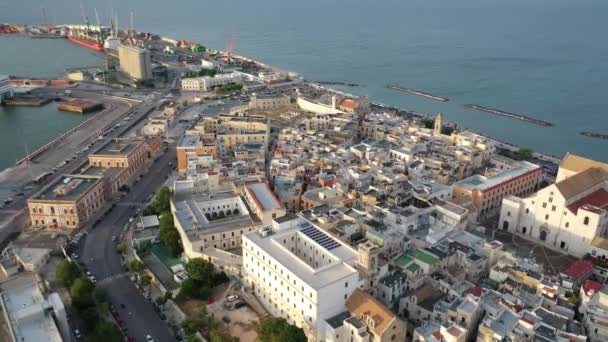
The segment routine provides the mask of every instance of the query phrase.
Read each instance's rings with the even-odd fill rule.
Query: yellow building
[[[198,131],[207,134],[214,134],[221,150],[225,153],[232,152],[236,146],[242,143],[251,143],[255,142],[264,144],[265,150],[268,145],[270,130],[270,120],[264,117],[254,116],[221,116],[216,118],[205,117],[195,128],[194,131]]]
[[[46,186],[37,193],[28,199],[28,207],[33,227],[60,229],[77,229],[82,227],[93,216],[95,212],[105,204],[107,191],[106,193],[104,178],[97,176],[75,175],[64,175]]]

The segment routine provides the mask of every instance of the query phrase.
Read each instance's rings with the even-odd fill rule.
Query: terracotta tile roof
[[[578,260],[568,266],[562,273],[572,280],[576,280],[586,275],[591,273],[593,268],[593,264],[586,260]]]
[[[566,200],[592,188],[608,180],[608,172],[600,168],[589,168],[555,184],[558,190],[559,190]]]
[[[586,295],[591,295],[590,291],[598,292],[601,288],[602,290],[602,284],[598,282],[591,280],[586,280],[583,284],[583,290]]]
[[[349,311],[355,315],[368,325],[369,328],[376,334],[382,336],[386,330],[397,317],[385,306],[383,304],[367,293],[360,289],[356,289],[347,300],[346,305]],[[369,317],[373,323],[369,325],[367,317]]]
[[[608,191],[603,189],[599,189],[577,201],[568,206],[568,208],[571,212],[576,213],[579,208],[585,205],[589,205],[601,209],[608,209]]]
[[[572,154],[568,153],[560,163],[559,167],[575,172],[580,172],[593,167],[598,167],[603,169],[608,172],[608,164],[586,158]]]
[[[472,287],[474,288],[470,288],[464,292],[464,295],[470,294],[476,297],[481,297],[483,291],[481,287]]]
[[[432,333],[432,336],[439,341],[442,341],[443,339],[443,335],[438,331],[434,331],[436,332]]]
[[[359,107],[359,103],[355,101],[348,99],[344,99],[340,104],[340,106],[346,108],[353,109],[353,110]]]

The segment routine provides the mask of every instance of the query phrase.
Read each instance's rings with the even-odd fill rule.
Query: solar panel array
[[[340,246],[341,245],[329,236],[313,226],[311,226],[301,230],[302,233],[309,237],[314,241],[322,246],[328,250],[331,250]]]

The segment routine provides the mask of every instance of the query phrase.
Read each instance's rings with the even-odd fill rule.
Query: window
[[[349,287],[348,286],[348,282],[345,282],[345,288]]]
[[[545,216],[545,220],[548,220],[549,219],[549,215],[547,213]]]
[[[584,225],[588,225],[589,223],[589,218],[587,215],[584,219],[583,223]]]
[[[511,216],[511,212],[509,210],[507,213],[507,216],[511,217],[509,216]]]
[[[546,208],[547,207],[547,203],[544,202],[542,205],[543,208]]]
[[[557,206],[553,205],[551,210],[555,212],[556,211],[556,207]]]
[[[563,241],[561,241],[560,246],[560,248],[563,248],[561,249],[565,248],[565,242]]]
[[[565,224],[565,228],[568,228],[569,226],[569,222],[566,222]]]

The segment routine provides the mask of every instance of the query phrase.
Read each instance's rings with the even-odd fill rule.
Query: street
[[[120,241],[114,242],[110,241],[113,235],[119,236],[124,227],[135,214],[135,209],[125,203],[140,203],[139,207],[143,207],[145,201],[151,193],[161,186],[172,169],[169,165],[175,158],[175,149],[170,147],[168,151],[157,161],[152,164],[148,173],[143,176],[141,181],[132,186],[131,190],[116,206],[102,222],[89,232],[84,240],[80,245],[80,259],[98,280],[106,290],[111,301],[115,306],[126,325],[129,336],[133,336],[138,341],[144,341],[146,334],[150,334],[156,341],[175,341],[175,337],[165,322],[161,320],[150,304],[133,284],[128,277],[122,276],[124,271],[121,265],[121,257],[116,250],[116,246]],[[125,309],[121,308],[121,304],[125,304]]]

